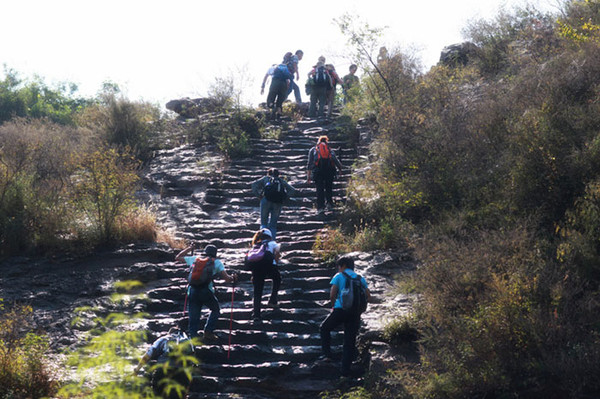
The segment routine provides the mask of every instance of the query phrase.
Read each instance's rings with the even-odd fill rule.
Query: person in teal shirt
[[[332,311],[320,326],[322,353],[322,359],[326,361],[331,361],[332,357],[331,348],[331,331],[343,324],[344,337],[341,367],[341,372],[342,376],[350,376],[350,367],[357,354],[356,343],[356,339],[360,325],[360,312],[352,313],[343,309],[342,304],[341,293],[346,284],[347,278],[344,274],[352,278],[358,276],[354,271],[354,262],[352,258],[348,256],[344,256],[337,260],[338,273],[331,279],[330,299],[332,306]],[[367,300],[370,298],[370,293],[365,279],[361,277],[361,283],[366,290]]]
[[[213,340],[217,338],[214,332],[218,318],[220,314],[220,307],[217,299],[214,293],[214,286],[211,278],[210,283],[204,286],[188,286],[189,320],[189,334],[190,338],[198,337],[198,331],[200,322],[202,307],[207,306],[211,312],[205,325],[203,338],[207,340]],[[207,245],[200,256],[211,258],[214,262],[213,277],[221,277],[227,282],[233,283],[238,280],[236,274],[231,275],[226,272],[223,263],[217,257],[217,248],[213,245]],[[180,252],[175,258],[176,262],[182,263],[185,262],[190,269],[198,256],[187,256],[193,252],[196,246],[193,242],[191,245]]]

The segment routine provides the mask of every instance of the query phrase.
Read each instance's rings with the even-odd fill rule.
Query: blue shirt
[[[223,263],[218,259],[214,259],[213,277],[219,274],[223,271],[225,270]],[[189,267],[188,271],[191,270],[195,261],[199,256],[185,256],[184,259],[186,263]],[[209,289],[214,292],[213,282],[211,281],[208,286]]]
[[[347,279],[343,274],[344,273],[339,272],[331,279],[330,285],[336,285],[338,288],[338,292],[334,307],[338,309],[342,309],[341,295],[342,291],[345,287]],[[352,278],[357,277],[357,273],[350,269],[347,269],[343,272]],[[361,284],[366,288],[368,288],[366,280],[361,275]]]

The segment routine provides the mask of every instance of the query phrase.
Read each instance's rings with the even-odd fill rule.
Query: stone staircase
[[[221,313],[216,332],[219,337],[217,342],[206,342],[195,351],[201,363],[193,381],[190,398],[318,398],[320,392],[332,388],[332,381],[339,377],[338,365],[321,366],[315,363],[320,353],[319,325],[328,314],[329,281],[335,272],[334,266],[321,263],[311,253],[317,232],[333,221],[334,216],[317,215],[313,205],[315,197],[314,186],[306,183],[306,164],[308,150],[315,145],[318,135],[329,134],[330,142],[345,168],[334,184],[334,200],[343,201],[351,165],[357,157],[356,149],[345,148],[336,138],[335,123],[304,119],[295,124],[288,121],[280,139],[256,139],[252,144],[255,151],[252,157],[224,164],[219,156],[203,149],[186,146],[162,152],[148,169],[145,191],[149,201],[155,205],[162,224],[175,229],[178,237],[198,241],[200,245],[213,244],[219,248],[219,256],[227,270],[239,273],[240,279],[236,286],[217,281],[217,296],[221,305]],[[249,272],[243,269],[243,258],[253,234],[259,227],[259,201],[252,194],[249,183],[263,176],[270,167],[278,168],[282,176],[301,193],[283,208],[279,221],[278,234],[282,255],[280,266],[282,278],[278,310],[263,309],[263,319],[260,323],[251,320],[253,290]],[[138,309],[152,314],[147,326],[155,338],[175,323],[187,328],[187,316],[184,312],[185,288],[185,267],[168,262],[160,265],[162,278],[147,288],[149,301]],[[336,333],[332,341],[334,351],[341,352],[341,333]],[[264,304],[270,292],[271,282],[267,279],[263,299]],[[228,336],[232,317],[231,346]]]

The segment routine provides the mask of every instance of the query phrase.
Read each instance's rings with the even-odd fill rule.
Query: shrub
[[[33,312],[31,307],[27,305],[15,304],[6,307],[0,298],[0,398],[21,398],[28,397],[35,398],[52,396],[56,393],[58,386],[56,379],[45,360],[48,352],[48,342],[46,337],[32,332],[33,326]]]
[[[0,126],[0,173],[2,177],[0,181],[0,253],[9,254],[36,247],[43,250],[56,247],[72,222],[66,200],[66,182],[72,171],[69,160],[73,153],[87,150],[93,143],[93,132],[83,128],[67,127],[43,120],[15,119]]]
[[[119,94],[119,88],[105,85],[104,91],[100,94],[97,102],[85,108],[78,115],[77,120],[80,125],[101,131],[105,142],[112,146],[131,148],[134,154],[142,160],[147,160],[151,155],[152,144],[157,128],[154,123],[160,120],[160,111],[156,106],[149,103],[132,101]]]
[[[131,212],[134,206],[133,195],[139,181],[137,174],[139,164],[129,153],[120,153],[114,149],[106,149],[80,155],[76,158],[77,172],[71,179],[70,183],[72,187],[72,199],[73,204],[83,217],[83,221],[88,220],[95,236],[100,243],[109,243],[117,238],[116,229],[118,219]]]

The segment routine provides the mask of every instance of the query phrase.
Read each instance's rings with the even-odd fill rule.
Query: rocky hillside
[[[316,259],[311,252],[317,232],[335,221],[335,214],[320,217],[314,209],[314,188],[306,183],[306,155],[319,135],[327,134],[346,169],[334,184],[334,198],[342,205],[351,165],[358,156],[357,149],[346,148],[336,140],[337,128],[335,122],[305,119],[297,123],[281,121],[282,134],[279,139],[261,139],[253,142],[254,154],[249,158],[227,163],[210,149],[186,145],[158,153],[145,172],[142,198],[156,208],[161,223],[173,230],[178,237],[218,246],[220,258],[229,270],[240,274],[240,282],[235,286],[217,282],[217,293],[222,313],[216,331],[219,339],[196,348],[201,365],[195,374],[190,397],[289,398],[316,398],[321,391],[333,388],[339,376],[338,368],[314,364],[320,353],[319,326],[329,312],[327,305],[329,282],[336,269]],[[172,262],[177,250],[160,246],[135,246],[85,259],[60,259],[53,262],[13,259],[2,267],[7,271],[1,278],[0,297],[28,299],[34,305],[40,325],[50,332],[55,349],[76,345],[89,326],[69,327],[73,309],[78,306],[91,305],[110,311],[111,281],[135,278],[145,284],[142,290],[149,299],[135,302],[135,310],[147,312],[150,316],[139,328],[148,328],[150,342],[175,323],[187,328],[187,316],[184,311],[186,281],[184,267]],[[258,199],[251,194],[250,182],[264,175],[269,167],[275,167],[301,194],[284,207],[279,223],[278,240],[282,246],[280,310],[263,310],[263,322],[251,321],[252,301],[252,286],[249,273],[243,269],[243,257],[253,234],[259,227]],[[374,367],[385,369],[387,363],[395,360],[381,339],[382,327],[388,318],[406,311],[409,299],[401,295],[393,296],[390,289],[395,273],[412,266],[404,254],[356,253],[357,271],[368,279],[374,300],[365,316],[361,336],[361,357],[355,368],[357,376]],[[341,352],[341,335],[333,335],[334,351]],[[265,288],[265,297],[271,292],[269,280]],[[232,320],[231,346],[229,342],[230,316]]]

